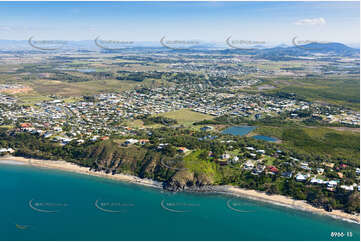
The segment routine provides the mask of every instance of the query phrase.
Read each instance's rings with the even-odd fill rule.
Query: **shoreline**
[[[4,157],[0,157],[0,163],[7,164],[19,164],[32,166],[59,170],[71,172],[81,174],[95,176],[100,177],[137,184],[155,188],[163,188],[162,184],[163,183],[144,178],[140,178],[135,176],[123,174],[108,174],[104,172],[100,171],[96,172],[94,171],[90,171],[89,167],[83,167],[76,164],[60,160],[44,160],[28,158],[11,156],[6,156]]]
[[[249,190],[228,185],[223,186],[213,186],[212,192],[203,192],[206,193],[214,193],[230,195],[232,196],[254,200],[299,210],[316,214],[323,215],[353,223],[360,223],[360,216],[346,213],[340,210],[333,210],[332,212],[328,212],[321,208],[317,208],[305,202],[306,201],[297,200],[281,195],[268,195],[262,192],[254,190]],[[0,164],[18,164],[27,165],[44,168],[54,169],[77,173],[116,180],[160,189],[164,189],[161,182],[154,181],[150,179],[136,177],[131,175],[121,174],[107,174],[104,172],[100,172],[90,171],[88,167],[84,167],[68,162],[60,160],[56,161],[50,160],[42,160],[29,158],[10,156],[0,157]],[[194,190],[189,192],[195,192]]]

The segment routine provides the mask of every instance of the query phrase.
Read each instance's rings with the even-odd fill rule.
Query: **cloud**
[[[320,18],[303,19],[297,21],[293,24],[300,25],[322,25],[326,24],[326,20],[324,18],[320,17]]]

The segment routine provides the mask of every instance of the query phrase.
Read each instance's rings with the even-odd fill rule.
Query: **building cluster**
[[[275,175],[278,174],[282,177],[289,179],[293,179],[298,182],[324,187],[328,190],[332,192],[338,187],[341,189],[348,191],[360,190],[360,185],[355,183],[351,184],[346,184],[344,180],[344,172],[351,172],[358,177],[360,176],[360,168],[351,168],[345,164],[341,164],[337,166],[334,163],[306,162],[293,157],[286,157],[282,156],[283,152],[284,151],[278,150],[274,153],[252,147],[245,147],[244,149],[245,153],[234,154],[228,151],[219,157],[220,161],[226,162],[226,164],[241,170],[250,171],[252,175],[257,176],[263,174]],[[328,178],[328,172],[332,172],[337,171],[338,178]],[[268,159],[272,159],[273,156],[280,162],[276,164],[269,164]],[[230,139],[227,143],[231,143]]]
[[[227,115],[257,119],[268,116],[276,116],[286,112],[296,119],[299,111],[311,111],[313,116],[317,116],[322,119],[329,122],[340,122],[359,125],[359,113],[338,107],[334,107],[297,100],[290,98],[252,94],[228,93],[204,84],[181,84],[168,87],[146,88],[139,88],[118,93],[107,93],[85,98],[79,101],[69,102],[62,98],[45,101],[29,106],[20,105],[15,98],[0,93],[0,125],[29,124],[21,128],[25,131],[40,134],[47,138],[53,138],[62,143],[66,143],[73,139],[95,139],[94,137],[108,136],[113,134],[126,135],[133,131],[122,124],[126,120],[131,120],[140,115],[151,115],[183,109],[190,109],[196,112],[217,116]]]

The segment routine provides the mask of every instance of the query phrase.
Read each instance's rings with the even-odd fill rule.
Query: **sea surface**
[[[21,165],[7,164],[0,164],[0,195],[0,240],[288,240],[360,240],[360,230],[359,225],[323,216],[245,199],[236,199],[223,195],[212,195],[188,193],[170,193],[157,189],[95,177],[67,172]],[[339,237],[331,237],[332,232],[339,232]]]

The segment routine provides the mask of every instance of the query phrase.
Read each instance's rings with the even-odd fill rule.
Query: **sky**
[[[15,40],[25,40],[32,36],[37,39],[48,40],[91,40],[98,36],[105,40],[128,41],[158,41],[164,36],[171,40],[197,40],[213,42],[223,41],[231,35],[232,39],[284,43],[290,43],[291,39],[296,36],[301,40],[326,41],[349,43],[360,43],[360,2],[225,2],[211,1],[209,2],[0,2],[0,39]]]

